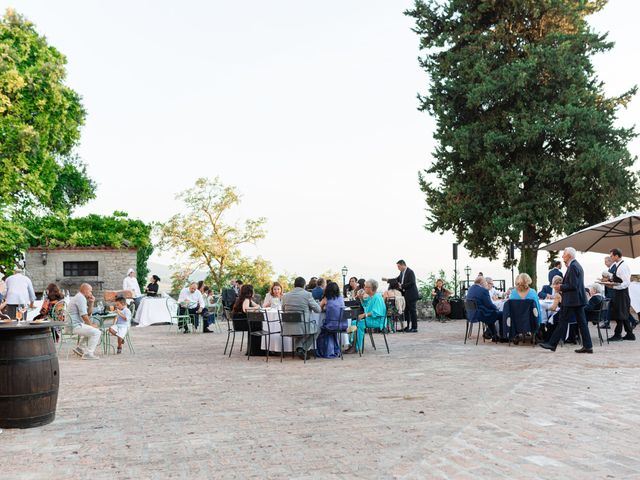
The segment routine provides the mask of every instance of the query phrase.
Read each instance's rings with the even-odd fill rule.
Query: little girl
[[[131,318],[131,312],[127,307],[125,298],[121,297],[116,297],[116,317],[113,324],[109,329],[109,333],[117,337],[118,346],[117,347],[117,352],[119,355],[122,351],[122,346],[130,324]]]

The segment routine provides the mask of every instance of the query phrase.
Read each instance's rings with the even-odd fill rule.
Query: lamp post
[[[464,270],[466,274],[466,290],[468,290],[470,286],[470,278],[471,268],[467,265]]]
[[[343,266],[341,271],[343,279],[343,291],[346,286],[346,276],[348,272],[348,268],[345,266]]]

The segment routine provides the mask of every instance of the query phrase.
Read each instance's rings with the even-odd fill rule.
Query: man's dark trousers
[[[574,307],[561,307],[559,322],[552,335],[548,343],[555,348],[561,339],[565,336],[569,322],[574,314],[582,340],[584,349],[592,349],[592,344],[591,337],[585,315],[584,306],[576,306]]]

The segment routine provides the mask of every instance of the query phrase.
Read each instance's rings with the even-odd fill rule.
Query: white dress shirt
[[[182,305],[187,304],[187,308],[192,309],[198,307],[205,308],[204,300],[200,291],[196,289],[193,293],[186,287],[181,290],[178,300],[178,303]]]
[[[131,277],[128,275],[124,278],[123,283],[123,290],[129,290],[133,292],[134,297],[138,297],[142,295],[141,292],[138,282],[136,278],[137,277]]]
[[[22,273],[17,273],[7,278],[6,283],[6,303],[9,305],[29,304],[35,301],[36,298],[31,280]]]
[[[628,263],[623,260],[619,260],[621,261],[614,263],[617,267],[616,276],[622,280],[622,283],[616,284],[611,288],[620,290],[629,288],[631,277],[630,269]]]

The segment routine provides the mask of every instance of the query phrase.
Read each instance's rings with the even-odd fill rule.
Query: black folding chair
[[[511,299],[504,303],[504,320],[509,320],[509,346],[512,342],[517,346],[520,338],[525,339],[527,334],[531,334],[531,342],[532,346],[536,344],[537,317],[535,314],[535,301],[530,299],[517,300]],[[537,312],[539,316],[541,312]]]
[[[240,349],[242,351],[243,342],[244,338],[244,333],[248,331],[248,324],[246,314],[242,313],[233,314],[229,310],[225,308],[225,317],[227,318],[228,332],[227,343],[228,345],[229,335],[233,334],[231,346],[229,353],[229,357],[231,356],[233,348],[235,341],[235,335],[238,331],[242,333]],[[227,348],[225,345],[225,353]]]
[[[321,328],[321,332],[327,333],[334,334],[336,343],[340,349],[340,356],[343,360],[342,345],[342,334],[347,332],[348,327],[351,323],[351,311],[343,308],[341,312],[341,317],[338,323],[335,328],[331,327],[326,327],[326,322]]]
[[[299,311],[279,311],[281,343],[281,363],[284,357],[284,336],[292,338],[292,358],[295,352],[293,345],[294,345],[293,338],[300,337],[307,337],[312,334],[311,331],[311,325],[316,323],[311,319],[305,320],[304,313]],[[290,326],[294,324],[298,324],[302,325],[303,333],[290,334],[285,333],[288,329],[284,326]],[[307,350],[305,347],[304,352],[304,363],[306,363],[307,357]]]
[[[473,324],[478,323],[478,330],[476,342],[476,345],[478,345],[481,327],[482,326],[483,335],[484,333],[484,323],[476,319],[477,309],[477,304],[475,300],[464,300],[465,313],[466,319],[466,323],[464,344],[466,344],[467,339],[470,339],[472,335]],[[483,343],[485,340],[484,335],[483,336]]]
[[[400,322],[401,330],[404,330],[404,314],[399,312],[396,303],[395,298],[387,298],[385,302],[387,310],[387,319],[388,325],[393,327],[392,330],[395,334],[397,331],[397,323]]]
[[[248,354],[247,359],[249,360],[251,356],[251,352],[252,348],[251,343],[251,337],[267,338],[266,361],[267,363],[269,359],[270,345],[270,339],[271,335],[279,332],[271,330],[271,323],[279,323],[279,320],[269,320],[268,316],[266,311],[254,311],[250,312],[247,312],[247,322],[249,339],[248,340]],[[266,331],[264,328],[266,325]]]
[[[598,309],[587,312],[587,321],[592,323],[592,324],[596,325],[597,329],[600,346],[603,346],[604,340],[601,333],[601,329],[600,324],[606,321],[607,315],[608,310],[611,299],[607,298],[603,298],[602,302],[600,304]],[[606,332],[607,339],[607,343],[609,343],[608,328],[605,328]]]
[[[390,352],[386,336],[386,325],[383,326],[383,328],[375,327],[367,327],[366,324],[366,318],[364,319],[365,323],[365,337],[367,333],[368,333],[372,347],[377,350],[374,339],[373,333],[379,333],[383,335],[384,340],[388,355]],[[365,343],[363,338],[363,343],[362,348],[359,353],[361,357],[364,350],[364,345]],[[357,312],[355,313],[356,318],[357,320]]]

